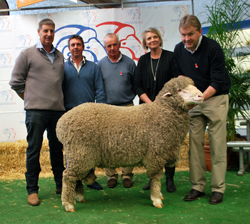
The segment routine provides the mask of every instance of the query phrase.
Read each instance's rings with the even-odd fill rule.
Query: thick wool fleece
[[[170,166],[174,165],[178,162],[181,144],[185,138],[189,129],[189,117],[184,100],[178,93],[178,89],[182,89],[190,84],[194,84],[192,80],[187,78],[175,78],[166,83],[163,88],[159,93],[154,102],[150,104],[142,104],[138,106],[126,107],[121,107],[104,104],[86,103],[79,105],[63,115],[58,121],[56,130],[58,138],[63,144],[67,158],[68,165],[63,174],[63,184],[62,201],[65,206],[66,211],[70,211],[73,207],[74,201],[76,182],[78,180],[84,179],[93,167],[108,167],[113,168],[131,166],[145,166],[148,177],[152,179],[151,199],[155,207],[162,207],[162,203],[160,197],[160,178],[162,178],[162,169],[166,163]]]
[[[178,95],[177,89],[186,87],[189,84],[193,84],[192,80],[188,78],[182,79],[175,78],[165,84],[153,103],[130,107],[120,107],[103,104],[85,103],[74,108],[62,116],[57,125],[57,135],[59,139],[63,144],[67,158],[68,166],[64,174],[65,178],[68,175],[77,179],[83,179],[93,167],[109,167],[144,166],[147,170],[148,177],[151,178],[164,168],[164,164],[172,165],[177,164],[179,157],[180,147],[187,134],[189,127],[189,116],[183,98]],[[166,97],[162,97],[166,92],[170,92],[172,96]]]

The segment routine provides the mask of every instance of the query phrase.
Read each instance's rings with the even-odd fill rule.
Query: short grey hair
[[[50,25],[54,26],[55,29],[55,23],[50,19],[48,18],[44,18],[46,19],[41,20],[39,23],[38,29],[41,30],[42,29],[42,25]]]
[[[107,33],[104,38],[104,48],[106,46],[106,42],[105,41],[106,37],[114,37],[114,35],[117,39],[118,44],[120,41],[118,35],[114,33]]]

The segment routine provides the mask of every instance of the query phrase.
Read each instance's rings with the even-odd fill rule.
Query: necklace
[[[157,64],[155,69],[155,73],[153,70],[152,56],[151,59],[151,68],[154,79],[155,82],[156,80],[157,69],[159,64],[160,58],[158,58]]]

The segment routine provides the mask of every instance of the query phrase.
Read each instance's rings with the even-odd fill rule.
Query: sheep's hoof
[[[74,207],[73,209],[65,210],[68,212],[75,212],[76,211]]]
[[[68,212],[75,212],[76,211],[73,205],[67,202],[63,202],[62,205],[66,208],[64,209]]]
[[[76,196],[75,197],[77,201],[81,202],[85,202],[87,200],[84,199],[84,195],[80,194],[81,193],[76,193]]]
[[[161,192],[160,195],[160,199],[163,200],[164,200],[164,198]]]
[[[157,208],[161,208],[165,205],[161,204],[156,204],[158,205],[155,205],[153,206]]]

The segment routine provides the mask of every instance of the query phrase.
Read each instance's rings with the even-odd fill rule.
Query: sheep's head
[[[174,78],[165,84],[163,88],[158,95],[157,98],[162,98],[163,100],[167,98],[173,98],[173,101],[177,101],[175,102],[179,104],[178,105],[182,104],[182,108],[185,109],[189,108],[186,106],[191,105],[198,104],[202,103],[204,99],[203,96],[202,92],[197,89],[194,85],[194,84],[193,80],[187,77],[177,77],[179,78]]]

